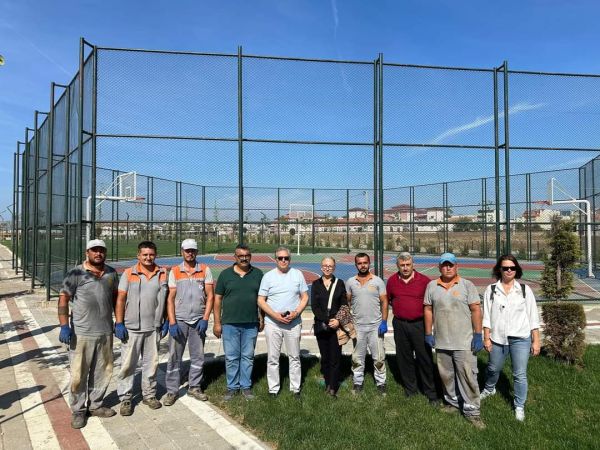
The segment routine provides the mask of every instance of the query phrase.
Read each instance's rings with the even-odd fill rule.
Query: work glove
[[[69,345],[72,337],[73,336],[73,332],[69,325],[65,324],[66,325],[61,325],[60,328],[59,340],[61,343]]]
[[[128,332],[126,328],[123,323],[115,323],[115,328],[114,332],[115,336],[119,339],[124,343],[126,343],[128,339]]]
[[[430,346],[431,348],[435,348],[435,337],[431,334],[427,335],[425,335],[425,340],[426,344]]]
[[[180,339],[182,335],[182,333],[177,323],[173,324],[172,326],[170,323],[168,327],[170,336],[176,340]]]
[[[378,330],[378,334],[380,335],[384,335],[388,331],[387,322],[382,320],[379,326]]]
[[[477,353],[482,350],[484,346],[483,342],[482,333],[473,333],[473,336],[471,344],[471,350],[475,353]]]
[[[205,338],[208,327],[208,320],[200,319],[196,325],[196,329],[201,338]]]
[[[168,334],[169,330],[169,324],[168,320],[165,320],[160,328],[160,339],[162,339]]]

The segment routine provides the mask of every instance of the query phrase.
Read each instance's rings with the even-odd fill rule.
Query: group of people
[[[186,238],[181,245],[182,262],[168,270],[156,264],[157,250],[155,243],[145,240],[138,245],[137,262],[119,277],[114,269],[105,264],[106,244],[96,238],[86,244],[86,260],[67,273],[59,298],[60,341],[68,345],[71,375],[70,398],[73,429],[86,425],[87,416],[112,417],[117,412],[102,403],[113,372],[112,333],[121,341],[121,361],[117,388],[122,416],[132,415],[133,379],[140,357],[142,361],[142,403],[152,409],[174,405],[180,392],[183,351],[188,345],[190,360],[188,396],[205,402],[208,398],[202,389],[205,339],[212,312],[214,336],[222,339],[225,357],[226,385],[225,402],[237,395],[253,400],[252,373],[258,333],[264,330],[267,347],[267,379],[269,396],[277,397],[281,391],[279,363],[283,342],[289,361],[289,391],[299,399],[301,395],[300,341],[303,312],[309,301],[308,286],[301,271],[292,267],[290,250],[280,246],[275,252],[276,267],[265,274],[251,263],[251,250],[241,243],[234,250],[235,263],[221,272],[215,284],[210,268],[197,260],[197,242]],[[375,385],[379,394],[386,396],[386,372],[384,336],[387,332],[389,305],[393,314],[392,324],[398,367],[405,395],[410,398],[422,391],[431,404],[449,412],[460,412],[477,428],[486,427],[480,417],[480,401],[496,393],[495,387],[508,353],[513,365],[515,417],[523,422],[527,388],[527,364],[529,355],[540,352],[539,320],[535,298],[530,288],[518,282],[523,270],[513,255],[501,256],[492,270],[497,282],[486,287],[482,308],[475,284],[459,276],[456,256],[445,252],[438,261],[440,277],[434,280],[415,270],[412,255],[404,251],[397,256],[398,271],[385,282],[371,272],[369,254],[357,253],[354,259],[357,273],[344,282],[335,276],[336,260],[329,256],[320,261],[322,274],[311,286],[311,308],[314,315],[314,331],[321,356],[321,369],[327,395],[336,398],[341,383],[340,364],[342,349],[337,331],[353,325],[352,394],[359,395],[363,389],[367,351],[373,359]],[[160,402],[156,397],[159,341],[169,335],[165,382],[167,393]],[[490,354],[484,388],[480,391],[477,379],[477,353],[485,348]],[[444,397],[437,394],[433,348]]]

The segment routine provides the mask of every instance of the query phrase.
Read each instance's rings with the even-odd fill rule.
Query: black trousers
[[[423,320],[412,321],[404,321],[394,317],[392,323],[394,331],[394,337],[396,348],[396,354],[397,362],[402,382],[407,396],[416,395],[419,391],[417,376],[417,371],[422,384],[423,392],[428,399],[432,401],[438,399],[434,378],[434,367],[431,349],[424,341],[424,325]]]
[[[338,343],[337,335],[335,330],[330,330],[326,332],[316,335],[316,338],[321,356],[321,372],[324,377],[326,386],[337,392],[340,382],[340,363],[342,350],[340,345]]]

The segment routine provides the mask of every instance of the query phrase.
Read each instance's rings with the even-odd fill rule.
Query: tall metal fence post
[[[15,221],[16,213],[17,198],[18,182],[18,143],[17,145],[17,152],[13,154],[13,210],[11,224],[11,267],[14,271],[15,267],[15,254],[16,232],[15,234],[16,226],[16,219]]]
[[[278,186],[277,191],[277,230],[278,242],[278,246],[281,246],[281,225],[280,198],[280,189]]]
[[[510,188],[510,157],[509,134],[509,85],[508,62],[504,61],[504,112],[504,143],[505,165],[505,186],[506,208],[506,246],[505,253],[511,253],[511,211]]]
[[[97,175],[96,177],[97,169],[96,138],[97,132],[97,54],[97,48],[94,44],[92,47],[92,78],[91,109],[91,128],[90,132],[91,146],[91,178],[90,182],[91,210],[90,218],[91,224],[86,225],[91,228],[91,237],[96,239],[96,213]],[[81,90],[83,91],[83,86],[80,86]]]
[[[30,203],[31,199],[29,189],[29,168],[31,156],[31,145],[29,137],[29,131],[34,131],[27,126],[25,129],[25,148],[23,156],[23,166],[22,183],[23,187],[22,206],[22,227],[23,231],[22,242],[22,256],[21,258],[23,273],[22,279],[25,280],[28,272],[28,266],[30,274],[29,250],[30,244],[29,227],[30,215]]]
[[[501,252],[500,210],[500,168],[499,145],[499,123],[498,100],[498,71],[501,68],[495,68],[493,75],[494,99],[494,145],[495,157],[494,161],[495,177],[495,236],[496,258],[500,256]]]
[[[34,187],[33,211],[34,213],[32,231],[32,251],[31,282],[31,289],[35,289],[35,284],[38,273],[37,269],[38,263],[38,244],[39,222],[39,198],[40,194],[39,190],[40,180],[40,153],[40,141],[41,133],[39,127],[39,122],[38,118],[40,114],[49,114],[36,110],[34,116],[35,154],[34,171],[33,175]]]
[[[378,102],[379,104],[378,91],[379,73],[380,57],[374,61],[374,81],[373,85],[374,89],[374,100],[373,104],[374,108],[374,121],[373,130],[374,134],[373,143],[373,219],[372,223],[373,227],[373,244],[375,273],[379,275],[379,260],[378,231],[377,223],[379,203],[378,194],[378,162],[379,114]],[[368,226],[368,211],[365,211],[365,226]]]
[[[349,255],[350,251],[350,243],[351,245],[350,238],[349,212],[350,206],[350,198],[349,189],[346,189],[346,250]]]
[[[239,223],[238,232],[238,243],[244,243],[244,210],[243,159],[243,89],[242,46],[238,46],[238,85],[237,83],[238,91],[238,172],[239,176],[238,183],[238,203],[238,219]]]
[[[64,258],[63,263],[63,273],[66,273],[70,262],[69,253],[71,247],[70,236],[72,235],[71,228],[71,223],[70,216],[72,212],[71,209],[71,156],[71,146],[70,142],[71,138],[70,127],[71,129],[71,85],[66,86],[66,123],[65,127],[66,133],[65,139],[66,145],[64,160],[65,168],[65,179],[63,192],[64,198],[63,225],[63,231],[64,247],[63,254]]]
[[[595,166],[598,159],[595,158],[591,160],[591,179],[592,177],[591,183],[592,187],[591,204],[591,211],[596,211],[596,205],[595,207],[596,202],[595,189]],[[597,248],[595,236],[596,232],[596,227],[594,223],[595,221],[593,217],[587,217],[586,222],[592,222],[592,240],[591,238],[592,246],[592,253],[591,253],[593,260],[595,260],[594,255],[596,255],[596,248]],[[594,263],[594,270],[597,263]],[[587,195],[583,197],[587,199]]]
[[[76,207],[76,219],[77,227],[76,236],[77,242],[76,246],[77,254],[77,260],[80,264],[83,260],[83,245],[82,238],[84,230],[83,225],[83,162],[84,158],[83,145],[83,130],[84,122],[83,118],[84,112],[84,97],[83,93],[84,85],[84,52],[85,40],[80,37],[79,60],[79,70],[78,77],[79,81],[78,104],[78,156],[77,160]],[[95,208],[94,204],[91,208]]]
[[[315,201],[315,190],[316,189],[312,188],[311,193],[311,200],[313,212],[312,217],[311,231],[312,230],[311,234],[312,240],[311,238],[312,248],[312,254],[315,254]]]
[[[481,234],[482,243],[479,249],[478,249],[481,257],[487,257],[487,180],[484,176],[481,180],[481,216],[482,236]]]
[[[417,248],[416,238],[415,215],[415,187],[410,185],[409,192],[409,233],[410,237],[409,246],[409,251],[412,253],[420,252],[420,248]]]
[[[442,219],[443,223],[442,227],[443,237],[443,252],[447,252],[451,250],[449,249],[448,226],[448,218],[450,210],[448,199],[448,183],[444,182],[442,186],[443,194],[443,215]]]
[[[55,98],[55,83],[51,82],[50,107],[50,113],[48,117],[48,123],[49,129],[48,136],[47,159],[47,168],[46,175],[47,179],[46,200],[46,301],[49,302],[51,297],[52,257],[52,203],[53,181],[54,155],[54,136]]]
[[[531,218],[531,212],[532,208],[531,201],[532,203],[531,188],[531,174],[528,172],[525,176],[526,188],[526,214],[527,220],[525,225],[526,235],[526,251],[527,259],[530,260],[532,259],[532,241]]]
[[[202,210],[201,214],[202,222],[201,249],[201,254],[206,254],[206,186],[201,186],[201,206]]]
[[[380,62],[379,67],[378,98],[378,116],[379,120],[378,127],[378,141],[379,145],[378,166],[378,184],[379,210],[379,270],[378,275],[383,278],[384,274],[384,200],[383,177],[383,155],[384,151],[383,144],[383,104],[384,100],[383,89],[383,73],[384,69],[383,60],[383,53],[379,53],[379,58]]]

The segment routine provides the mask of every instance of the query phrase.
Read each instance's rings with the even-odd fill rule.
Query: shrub
[[[560,359],[572,364],[582,365],[585,348],[585,337],[583,331],[586,325],[586,318],[582,304],[553,302],[542,305],[542,318],[545,325],[544,332],[544,348],[547,354],[556,359]]]

